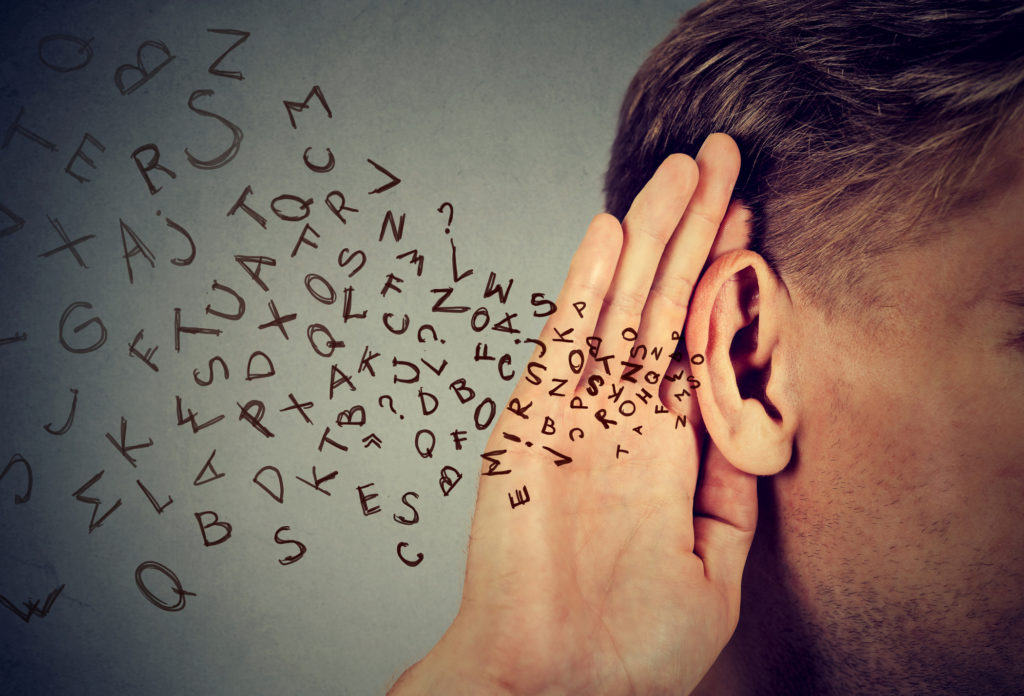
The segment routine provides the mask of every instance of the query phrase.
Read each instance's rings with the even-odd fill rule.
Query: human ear
[[[734,467],[750,474],[771,475],[783,469],[790,460],[797,423],[797,413],[793,393],[794,365],[785,340],[792,327],[789,296],[784,285],[760,255],[746,249],[734,249],[721,254],[708,267],[693,294],[686,324],[686,346],[691,356],[701,353],[705,361],[690,366],[701,387],[695,390],[705,428],[719,450]]]

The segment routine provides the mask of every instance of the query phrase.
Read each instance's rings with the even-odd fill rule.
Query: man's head
[[[621,219],[638,191],[667,154],[680,151],[693,155],[708,133],[724,131],[737,140],[745,160],[736,192],[753,214],[751,246],[776,270],[826,304],[849,299],[851,287],[879,254],[919,239],[921,227],[979,196],[973,174],[992,160],[997,136],[1024,116],[1024,5],[1017,2],[938,1],[930,0],[851,2],[844,0],[723,0],[704,4],[689,12],[644,63],[626,93],[606,181],[607,211]]]
[[[745,580],[740,628],[712,678],[759,684],[769,693],[1016,693],[1024,681],[1024,540],[1019,530],[1024,480],[1024,175],[1024,6],[1000,3],[721,1],[693,10],[653,53],[629,88],[607,178],[608,210],[618,216],[659,161],[672,151],[691,152],[713,130],[735,136],[745,161],[737,192],[748,208],[730,215],[729,224],[745,229],[750,247],[723,253],[710,265],[695,291],[686,330],[687,349],[707,355],[697,393],[708,433],[735,467],[774,478],[762,480],[762,517]]]

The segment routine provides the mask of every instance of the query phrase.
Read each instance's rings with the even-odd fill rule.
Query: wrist
[[[498,696],[513,696],[513,692],[493,679],[481,661],[476,659],[466,645],[460,645],[450,629],[439,642],[420,660],[405,670],[388,692],[386,696],[420,696],[424,694],[442,694],[454,696],[474,696],[482,694]]]

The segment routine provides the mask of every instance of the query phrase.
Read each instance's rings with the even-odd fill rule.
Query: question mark
[[[450,226],[453,218],[454,210],[453,205],[449,202],[443,202],[437,211],[443,213],[446,206],[448,209],[448,219],[446,225],[445,234],[450,234]]]
[[[440,342],[441,344],[445,344],[445,340],[439,338],[435,328],[430,324],[424,324],[419,327],[417,334],[418,343],[425,343],[426,341],[423,337],[424,330],[428,329],[433,336],[434,342]]]
[[[394,407],[393,400],[391,396],[386,394],[381,396],[378,400],[378,405],[383,409],[385,400],[386,398],[390,411],[394,414],[399,415],[399,418],[404,420],[404,415],[397,414]]]

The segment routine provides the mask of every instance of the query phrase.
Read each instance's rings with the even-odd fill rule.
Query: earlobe
[[[695,290],[687,319],[686,344],[690,354],[703,353],[705,362],[691,367],[702,386],[697,392],[701,414],[708,433],[727,460],[737,468],[751,474],[768,475],[779,472],[790,460],[797,419],[797,410],[792,388],[794,367],[783,340],[790,328],[789,297],[785,287],[760,255],[742,248],[724,253],[710,265]]]

